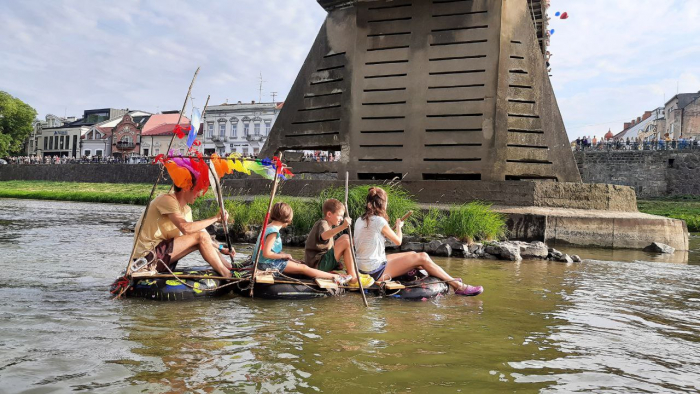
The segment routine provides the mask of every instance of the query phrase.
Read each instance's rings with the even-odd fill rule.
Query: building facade
[[[186,132],[190,127],[190,120],[184,116],[180,119],[179,113],[165,113],[151,116],[142,129],[140,143],[140,154],[145,157],[154,156],[161,154],[166,154],[169,146],[174,153],[183,155],[188,151],[187,142],[187,137],[181,139],[176,137],[173,140],[174,130],[179,118],[182,129]],[[202,142],[201,128],[196,139]],[[195,148],[201,152],[204,151],[201,144]]]
[[[283,103],[243,103],[239,102],[235,104],[225,104],[207,107],[203,121],[203,148],[204,154],[216,153],[220,155],[231,153],[237,153],[245,156],[258,154],[269,134]]]
[[[686,93],[677,95],[667,102],[665,106],[666,126],[666,132],[672,139],[688,138],[700,136],[700,92],[696,93]]]
[[[134,123],[140,128],[148,119],[153,114],[143,111],[129,111],[128,113],[106,121],[92,125],[86,134],[82,135],[81,156],[96,156],[101,157],[112,156],[113,150],[113,132],[117,125],[123,122],[125,116],[129,116]]]
[[[125,114],[128,110],[106,108],[102,109],[85,110],[82,118],[78,120],[70,122],[60,119],[51,119],[52,123],[55,127],[42,127],[40,124],[35,136],[36,142],[33,144],[27,144],[35,146],[33,154],[40,156],[80,157],[82,150],[82,138],[91,128],[94,125]],[[47,115],[47,123],[50,122]]]

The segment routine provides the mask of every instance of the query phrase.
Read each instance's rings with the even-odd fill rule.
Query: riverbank
[[[89,202],[145,205],[152,189],[152,184],[132,184],[93,183],[71,182],[31,181],[1,181],[0,186],[0,198],[9,198]],[[170,185],[160,185],[156,193],[165,193],[170,189]]]
[[[690,232],[700,232],[700,196],[680,196],[682,197],[647,200],[639,200],[638,205],[639,211],[645,213],[683,220],[685,221]]]

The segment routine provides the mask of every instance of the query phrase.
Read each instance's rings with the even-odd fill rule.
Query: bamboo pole
[[[264,236],[269,219],[270,213],[274,200],[275,195],[279,184],[279,179],[283,165],[281,163],[283,153],[280,151],[279,158],[279,163],[277,166],[271,194],[266,214],[261,231],[259,242],[260,247],[256,249],[253,258],[254,263],[253,266],[253,270],[251,280],[250,297],[253,298],[254,292],[255,279],[257,272],[258,261],[259,261],[260,250],[264,250]]]
[[[164,173],[165,167],[161,166],[159,175],[154,183],[146,206],[144,211],[138,231],[136,231],[131,253],[130,254],[126,270],[125,277],[130,279],[136,245],[143,226],[143,221],[146,217],[154,194],[158,184]],[[196,70],[189,86],[187,94],[184,101],[182,109],[179,115],[177,124],[178,126],[182,118],[182,114],[185,109],[190,96],[192,89],[200,68],[199,66]],[[175,134],[173,134],[166,152],[169,151],[175,137]],[[115,298],[120,298],[129,287],[123,289]]]
[[[357,261],[355,253],[355,248],[352,230],[350,225],[347,229],[348,232],[351,254],[353,261],[353,265],[355,274],[357,278],[360,291],[364,305],[368,308],[368,304],[361,279],[359,269],[357,265]],[[344,201],[345,211],[345,216],[349,218],[348,194],[349,196],[349,174],[346,170],[345,179],[345,197]]]

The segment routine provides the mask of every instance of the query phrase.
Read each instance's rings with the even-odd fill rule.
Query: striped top
[[[387,261],[385,250],[385,238],[381,231],[388,223],[384,218],[377,216],[370,216],[369,222],[359,217],[355,222],[354,233],[354,241],[356,252],[356,256],[358,269],[364,272],[370,272],[380,267],[383,263]]]

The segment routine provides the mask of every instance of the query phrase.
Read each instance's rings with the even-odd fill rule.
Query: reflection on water
[[[123,266],[132,235],[119,232],[123,225],[137,219],[142,207],[0,199],[0,296],[4,301],[0,307],[0,392],[44,392],[73,390],[91,392],[259,392],[569,392],[581,390],[601,392],[697,392],[700,370],[700,293],[697,237],[691,240],[695,251],[689,254],[690,265],[654,260],[654,256],[635,251],[563,250],[590,259],[581,264],[529,261],[519,263],[441,258],[438,262],[451,273],[487,287],[484,295],[474,298],[449,296],[427,302],[369,299],[370,308],[364,308],[357,293],[335,298],[295,302],[256,300],[235,297],[179,303],[162,303],[136,299],[110,301],[106,288]],[[187,263],[198,264],[198,258],[189,258]],[[291,251],[301,257],[302,250]]]

